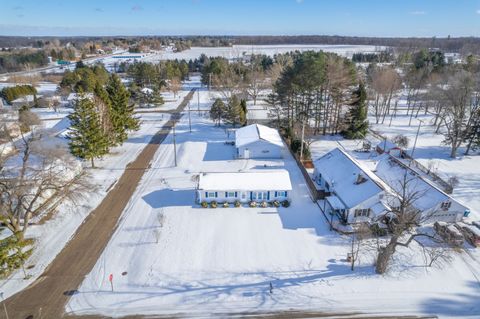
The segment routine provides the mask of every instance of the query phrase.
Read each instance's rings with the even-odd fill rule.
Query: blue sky
[[[452,36],[480,36],[480,0],[156,0],[78,0],[74,1],[46,0],[0,0],[0,35],[188,35],[284,35],[315,34],[359,36],[435,36],[439,37]]]

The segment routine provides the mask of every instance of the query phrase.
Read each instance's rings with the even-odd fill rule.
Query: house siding
[[[231,190],[227,191],[223,190],[197,190],[197,200],[199,204],[204,201],[209,202],[213,201],[222,202],[230,202],[232,203],[238,200],[243,203],[246,203],[252,200],[252,194],[256,192],[267,192],[267,199],[257,200],[258,202],[265,201],[270,201],[277,200],[281,201],[286,200],[290,200],[290,192],[282,190],[255,190],[251,191],[235,190]],[[215,192],[217,196],[215,197],[208,197],[206,194]],[[234,192],[236,196],[232,197],[228,197],[227,194],[229,192]],[[281,192],[285,192],[286,196],[279,196]],[[246,197],[242,198],[242,197],[244,192]]]
[[[245,155],[245,150],[249,150],[249,158],[282,158],[282,147],[268,142],[261,140],[248,144],[237,147],[237,154],[238,158],[245,158],[244,153]]]

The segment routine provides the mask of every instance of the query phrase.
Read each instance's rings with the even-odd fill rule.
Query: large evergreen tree
[[[93,100],[83,97],[82,97],[75,103],[74,112],[69,115],[71,125],[70,127],[71,131],[69,135],[70,139],[69,145],[72,154],[81,158],[91,161],[92,168],[95,167],[94,160],[96,158],[100,158],[109,152],[109,148],[108,137],[103,131],[100,119],[94,104]]]
[[[212,105],[212,106],[210,110],[210,118],[217,124],[215,125],[220,125],[221,120],[224,118],[226,110],[225,105],[221,99],[217,98]]]
[[[128,131],[139,130],[139,119],[134,116],[134,105],[129,103],[129,92],[116,74],[111,75],[107,84],[106,90],[109,96],[111,106],[110,115],[110,119],[112,130],[112,134],[111,145],[121,145],[128,137]]]
[[[356,139],[365,137],[367,133],[368,128],[367,113],[367,103],[366,105],[367,94],[363,83],[360,83],[358,89],[354,93],[354,102],[352,103],[350,111],[349,110],[350,119],[348,128],[343,132],[344,137],[348,139]]]
[[[233,95],[229,100],[227,104],[224,120],[227,124],[231,124],[234,128],[238,124],[242,124],[242,121],[245,117],[239,98],[235,95]]]

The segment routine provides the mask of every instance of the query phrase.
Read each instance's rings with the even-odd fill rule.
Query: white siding
[[[237,154],[238,158],[245,158],[245,150],[248,150],[249,154],[249,158],[282,158],[282,147],[262,140],[257,141],[237,148]]]

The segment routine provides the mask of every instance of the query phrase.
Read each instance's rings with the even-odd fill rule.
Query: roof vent
[[[361,184],[367,181],[366,177],[364,177],[360,172],[357,176],[355,183],[355,184],[359,185],[357,184]]]

